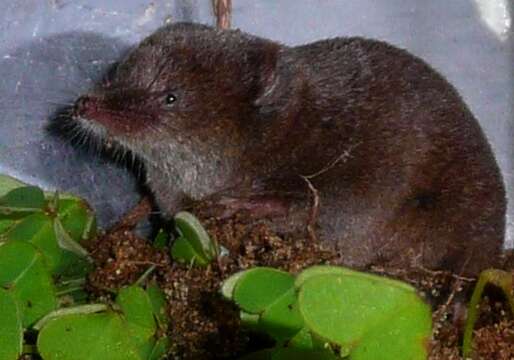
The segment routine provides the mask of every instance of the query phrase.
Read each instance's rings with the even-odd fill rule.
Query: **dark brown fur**
[[[75,118],[87,129],[137,154],[145,164],[149,184],[161,209],[169,216],[190,201],[209,201],[225,215],[243,208],[256,217],[272,216],[274,225],[281,231],[304,230],[310,215],[313,193],[306,180],[318,191],[320,203],[317,231],[319,237],[338,246],[345,264],[360,267],[372,264],[406,266],[414,262],[425,267],[473,274],[484,268],[496,265],[502,248],[505,222],[505,192],[499,170],[491,150],[477,122],[452,86],[419,58],[383,42],[359,38],[338,38],[296,47],[288,47],[233,30],[216,30],[202,25],[174,24],[161,29],[141,43],[120,65],[111,79],[77,103]],[[165,99],[168,94],[176,95],[176,102],[166,106]]]

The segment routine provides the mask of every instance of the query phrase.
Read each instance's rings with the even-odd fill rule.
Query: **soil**
[[[170,259],[168,249],[156,249],[146,240],[136,236],[132,230],[138,218],[148,212],[149,203],[142,203],[109,232],[97,238],[89,247],[98,268],[89,276],[89,288],[95,296],[109,297],[114,290],[124,285],[132,284],[140,278],[143,273],[153,269],[147,279],[157,281],[166,294],[171,322],[168,332],[173,345],[168,359],[236,359],[240,356],[263,347],[269,340],[249,332],[239,326],[239,312],[233,305],[223,300],[219,292],[222,281],[235,272],[255,266],[269,266],[296,273],[309,266],[320,264],[337,264],[338,255],[307,236],[280,236],[272,231],[265,223],[246,223],[244,213],[230,219],[200,218],[210,236],[228,251],[216,262],[205,268],[188,266],[174,262]],[[430,360],[462,359],[459,352],[466,309],[465,305],[474,284],[474,279],[463,278],[455,274],[431,271],[417,267],[410,269],[387,269],[375,267],[366,270],[407,281],[416,287],[434,307],[433,319],[434,329]],[[481,315],[475,330],[474,341],[475,354],[472,359],[497,360],[514,360],[514,321],[505,299],[491,288],[481,305]]]

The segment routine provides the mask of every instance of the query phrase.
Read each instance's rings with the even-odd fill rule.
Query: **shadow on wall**
[[[100,158],[90,151],[80,150],[61,138],[53,135],[47,130],[50,119],[64,107],[70,106],[78,96],[96,83],[111,65],[117,61],[129,47],[125,44],[101,34],[73,32],[40,39],[19,47],[0,59],[0,148],[0,172],[19,177],[26,181],[48,188],[54,188],[75,193],[86,198],[98,212],[101,226],[108,226],[114,223],[119,215],[135,204],[138,198],[137,187],[134,177],[126,170]]]
[[[176,0],[176,7],[175,12],[176,10],[175,18],[179,19],[183,22],[193,22],[199,18],[198,13],[199,5],[197,0]]]

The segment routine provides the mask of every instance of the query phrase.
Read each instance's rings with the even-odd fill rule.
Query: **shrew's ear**
[[[268,46],[261,49],[260,63],[258,69],[258,83],[256,97],[254,101],[254,105],[259,108],[261,112],[269,112],[281,106],[281,102],[285,98],[291,82],[291,78],[289,69],[287,65],[281,58],[280,46],[271,42]]]

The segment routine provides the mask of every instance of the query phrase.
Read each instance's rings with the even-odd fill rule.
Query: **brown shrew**
[[[304,231],[308,227],[322,240],[337,247],[343,264],[362,268],[373,264],[405,266],[414,262],[423,267],[472,274],[498,264],[504,237],[506,202],[503,182],[492,151],[478,123],[453,86],[421,59],[384,42],[357,37],[337,38],[291,47],[235,30],[218,30],[204,25],[179,23],[162,27],[144,40],[122,60],[110,77],[76,102],[73,118],[80,128],[95,137],[135,154],[145,166],[148,185],[164,215],[169,216],[194,202],[211,203],[214,215],[224,217],[242,210],[256,220],[265,218],[280,232]]]

